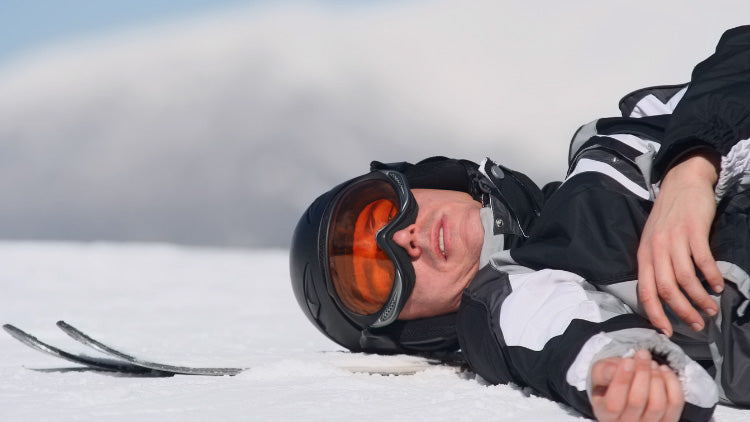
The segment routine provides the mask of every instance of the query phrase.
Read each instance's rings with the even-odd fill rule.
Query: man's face
[[[457,191],[422,189],[411,189],[420,210],[415,223],[394,234],[393,239],[397,244],[405,249],[411,258],[416,277],[414,289],[400,316],[403,320],[438,315],[457,310],[461,293],[478,271],[479,259],[484,238],[484,232],[479,215],[481,204],[466,193]]]

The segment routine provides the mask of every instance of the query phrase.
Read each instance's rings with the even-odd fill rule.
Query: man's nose
[[[395,243],[405,249],[408,255],[413,259],[418,259],[422,252],[421,248],[418,244],[418,232],[416,224],[411,224],[405,228],[394,233],[393,238]]]

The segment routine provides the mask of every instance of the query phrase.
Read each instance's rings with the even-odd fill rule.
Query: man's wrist
[[[677,177],[683,180],[688,180],[698,182],[704,181],[712,186],[717,182],[720,169],[720,155],[715,151],[706,149],[702,149],[691,153],[682,158],[669,170],[665,176],[665,181],[673,177]]]

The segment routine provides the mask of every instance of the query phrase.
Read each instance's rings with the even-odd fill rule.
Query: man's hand
[[[652,421],[666,422],[679,420],[684,404],[684,397],[678,377],[671,369],[664,365],[660,366],[653,361],[649,352],[645,350],[639,350],[633,358],[609,358],[598,361],[592,366],[591,377],[593,389],[591,401],[594,414],[599,422]]]
[[[709,315],[714,315],[718,312],[716,304],[700,282],[696,274],[694,263],[717,294],[723,290],[723,279],[710,251],[708,240],[709,232],[716,210],[713,187],[718,177],[716,157],[708,154],[696,154],[684,160],[669,170],[662,182],[660,192],[644,227],[637,255],[638,263],[638,295],[641,303],[652,324],[670,337],[672,333],[672,327],[663,309],[662,300],[682,319],[697,331],[703,328],[703,320],[698,312],[691,304],[680,289],[684,291],[697,306]]]

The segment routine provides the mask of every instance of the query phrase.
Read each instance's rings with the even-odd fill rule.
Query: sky
[[[233,9],[244,9],[271,4],[270,0],[142,0],[116,1],[78,0],[37,0],[33,1],[13,0],[1,0],[0,9],[0,64],[31,51],[76,40],[108,33],[136,26],[144,26],[198,16]],[[369,0],[354,0],[345,2],[340,0],[318,0],[318,2],[338,5],[342,7],[368,3]]]
[[[75,0],[37,0],[33,1],[13,0],[3,0],[0,4],[0,64],[32,50],[48,47],[51,44],[58,44],[130,27],[136,25],[145,25],[157,23],[166,20],[203,14],[243,4],[250,4],[259,2],[245,2],[238,0],[141,0],[119,1]]]
[[[598,117],[617,115],[617,100],[632,90],[651,85],[680,83],[689,80],[691,67],[710,54],[722,32],[750,17],[750,2],[733,0],[721,4],[641,1],[518,2],[438,0],[407,0],[398,2],[342,1],[97,2],[79,1],[0,2],[0,239],[154,242],[243,247],[287,247],[296,221],[316,196],[337,183],[368,171],[369,161],[416,161],[436,154],[479,161],[486,156],[525,173],[541,184],[564,177],[568,141],[577,127]]]

